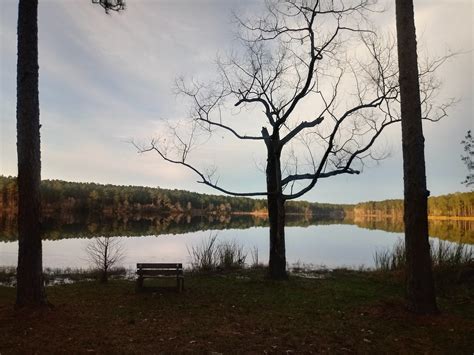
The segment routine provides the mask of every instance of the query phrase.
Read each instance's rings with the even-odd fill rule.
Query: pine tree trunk
[[[41,211],[40,188],[41,172],[40,149],[40,138],[38,80],[38,35],[37,18],[38,0],[19,0],[18,29],[17,95],[17,141],[18,163],[18,221],[19,245],[17,275],[17,294],[16,303],[17,307],[30,306],[39,306],[47,304],[42,271],[42,254],[40,216]]]
[[[424,150],[424,139],[422,129],[421,112],[416,45],[416,36],[414,20],[413,0],[396,0],[396,14],[400,83],[402,128],[403,165],[404,173],[404,211],[406,258],[406,297],[408,309],[417,313],[437,313],[434,285],[431,266],[430,249],[428,234],[427,201],[428,193],[426,185]]]
[[[267,189],[268,195],[267,199],[270,231],[269,278],[277,280],[287,279],[286,264],[285,235],[285,201],[282,196],[281,179],[281,173],[280,160],[281,152],[279,148],[274,148],[279,145],[276,143],[268,145],[268,153],[266,174],[267,180]],[[278,143],[278,137],[274,140]]]

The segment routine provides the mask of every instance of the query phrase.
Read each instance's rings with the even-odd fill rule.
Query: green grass
[[[233,272],[216,274],[185,274],[185,292],[177,294],[173,287],[155,287],[160,286],[174,286],[174,281],[147,280],[148,286],[155,286],[147,292],[135,294],[133,282],[121,280],[112,281],[105,285],[94,282],[78,282],[74,284],[48,287],[46,292],[55,309],[33,312],[13,310],[14,288],[0,287],[0,353],[80,353],[85,352],[112,353],[149,353],[186,351],[199,352],[319,352],[340,353],[347,352],[372,353],[472,353],[474,346],[470,331],[474,328],[474,293],[472,283],[452,283],[450,292],[437,298],[443,313],[436,316],[417,316],[407,313],[403,307],[403,277],[398,273],[364,272],[339,270],[326,274],[320,279],[291,276],[289,281],[277,282],[266,279],[262,270],[241,270]]]

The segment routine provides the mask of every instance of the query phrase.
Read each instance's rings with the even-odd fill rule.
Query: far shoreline
[[[431,220],[450,220],[455,221],[453,220],[462,221],[474,221],[474,216],[446,216],[428,215],[428,219]],[[358,214],[355,216],[353,216],[349,219],[354,219],[375,218],[381,218],[388,219],[386,218],[397,219],[403,219],[403,217],[401,216],[388,215],[372,214]]]
[[[470,221],[474,221],[474,216],[446,216],[428,215],[428,220],[447,220]],[[345,216],[344,219],[368,218],[383,218],[402,219],[402,216],[385,215],[373,214],[360,214],[356,216],[358,217],[352,216]],[[235,212],[231,212],[231,215],[246,215],[259,217],[263,218],[264,217],[268,217],[268,212],[263,211],[241,212],[237,211]],[[315,216],[307,215],[303,213],[288,213],[285,215],[291,215],[306,216],[314,218],[322,217],[320,216]]]

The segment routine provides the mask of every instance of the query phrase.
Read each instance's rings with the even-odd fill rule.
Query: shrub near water
[[[375,252],[374,257],[375,264],[375,268],[382,271],[399,270],[404,268],[406,260],[406,254],[405,245],[403,241],[399,239],[395,245],[390,250],[389,248]]]
[[[430,243],[430,249],[433,268],[454,267],[465,267],[465,266],[474,264],[474,252],[471,246],[464,244],[454,244],[439,240],[435,247],[433,242]],[[406,251],[404,242],[400,239],[391,249],[387,249],[374,252],[375,269],[383,271],[400,270],[404,268],[406,263]]]
[[[207,271],[214,270],[217,265],[217,248],[216,243],[217,235],[212,235],[207,239],[203,240],[200,245],[194,246],[190,249],[188,247],[188,252],[191,259],[191,265],[193,270]]]
[[[474,261],[474,253],[472,247],[465,244],[452,244],[445,242],[440,241],[435,248],[431,247],[431,254],[433,265],[438,267],[449,266],[454,266],[472,264]]]
[[[224,242],[218,245],[217,251],[219,262],[219,267],[224,269],[228,269],[241,268],[245,264],[245,260],[247,255],[244,251],[243,245],[238,244],[235,240],[228,242]]]
[[[191,258],[191,263],[193,270],[200,271],[210,271],[218,269],[223,269],[225,270],[241,268],[244,266],[247,254],[245,252],[243,246],[235,241],[225,241],[217,244],[217,235],[213,235],[206,239],[199,245],[188,248],[188,252]]]

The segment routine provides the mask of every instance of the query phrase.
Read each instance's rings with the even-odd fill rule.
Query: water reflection
[[[437,238],[457,243],[474,244],[474,220],[452,220],[430,219],[429,222],[429,233],[431,237]],[[351,222],[362,228],[376,230],[381,230],[389,232],[402,233],[404,232],[404,226],[402,218],[386,218],[364,217],[356,217]]]
[[[43,256],[45,267],[78,267],[87,268],[90,264],[84,251],[91,238],[102,236],[119,236],[124,248],[128,251],[122,265],[132,269],[137,262],[181,262],[188,266],[190,262],[188,249],[199,244],[212,233],[217,232],[219,241],[236,241],[243,245],[250,258],[251,250],[258,249],[260,261],[266,262],[268,258],[268,222],[266,218],[246,215],[236,215],[219,217],[211,216],[174,215],[165,217],[137,216],[123,219],[95,218],[91,216],[69,216],[60,220],[46,219],[43,224],[44,231]],[[403,236],[403,225],[400,220],[386,219],[343,219],[317,220],[294,215],[287,218],[286,239],[287,260],[290,265],[298,262],[315,266],[322,265],[329,267],[358,267],[362,265],[369,267],[374,266],[373,257],[375,251],[390,248]],[[474,221],[438,221],[430,221],[430,235],[450,241],[474,244]],[[3,218],[0,222],[0,265],[16,265],[18,247],[16,230],[16,221]]]
[[[181,234],[199,231],[210,230],[237,229],[247,229],[253,227],[268,227],[268,219],[264,216],[246,215],[196,216],[181,214],[163,216],[146,216],[140,215],[123,218],[99,217],[83,215],[65,216],[56,219],[48,218],[43,221],[43,240],[54,240],[72,238],[90,238],[100,236],[141,236],[148,235]],[[287,220],[287,226],[306,226],[324,224],[332,224],[349,223],[342,220],[326,219],[318,220],[298,215],[288,215]],[[12,241],[17,240],[16,219],[0,218],[0,241]]]
[[[86,215],[74,215],[62,216],[58,219],[48,218],[43,221],[43,240],[54,240],[74,238],[89,238],[101,236],[138,236],[170,234],[175,235],[207,230],[246,229],[253,227],[268,227],[268,219],[264,216],[247,215],[197,216],[178,214],[165,216],[146,216],[140,215],[123,218],[97,217]],[[357,217],[353,219],[346,218],[334,219],[318,219],[300,215],[287,215],[286,227],[303,227],[334,224],[341,225],[349,225],[353,224],[361,228],[372,230],[380,230],[388,232],[403,233],[403,220],[395,218]],[[441,239],[459,243],[474,244],[474,220],[429,220],[429,226],[430,236]],[[0,217],[0,241],[17,241],[16,219],[10,219],[6,217]]]

